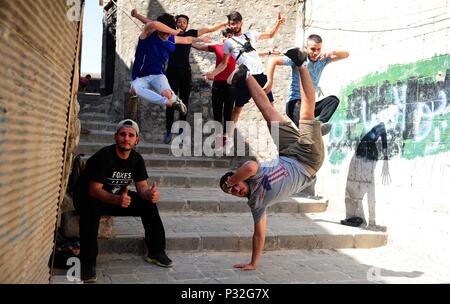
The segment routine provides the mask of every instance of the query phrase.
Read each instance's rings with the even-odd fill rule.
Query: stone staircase
[[[136,150],[143,155],[149,176],[149,184],[156,180],[162,198],[158,205],[166,232],[167,250],[198,251],[252,251],[253,219],[249,208],[246,204],[246,200],[223,193],[218,187],[219,178],[231,167],[231,159],[226,157],[215,158],[207,157],[176,157],[171,154],[170,145],[140,141]],[[307,197],[297,196],[278,203],[269,208],[265,250],[310,249],[369,248],[386,245],[387,233],[365,230],[341,225],[337,222],[323,220],[321,214],[326,214],[328,200],[321,197]],[[79,115],[82,127],[90,130],[90,134],[82,134],[78,150],[88,157],[107,144],[112,144],[116,121],[112,121],[101,106],[94,107],[96,97],[98,102],[100,97],[79,95],[81,110]],[[99,239],[99,253],[127,253],[144,254],[143,230],[140,218],[126,217],[114,217],[114,237],[110,239]]]

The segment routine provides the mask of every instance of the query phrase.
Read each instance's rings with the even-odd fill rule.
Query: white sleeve
[[[230,39],[226,39],[228,40],[225,40],[224,45],[224,54],[230,54],[232,51],[232,45]]]

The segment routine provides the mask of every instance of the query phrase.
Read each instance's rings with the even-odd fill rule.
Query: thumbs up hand
[[[132,197],[128,196],[128,186],[126,186],[124,191],[121,196],[121,204],[120,204],[122,208],[128,208],[131,202],[131,198]]]
[[[155,204],[159,201],[160,197],[160,193],[157,189],[157,185],[156,182],[153,182],[152,186],[148,191],[148,197],[151,202]]]

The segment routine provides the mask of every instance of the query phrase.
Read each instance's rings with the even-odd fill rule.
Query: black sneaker
[[[83,281],[85,283],[93,283],[97,281],[96,271],[96,267],[94,266],[90,267],[86,268],[88,269],[81,269],[81,281]]]
[[[321,128],[322,136],[324,136],[328,134],[331,131],[332,125],[333,127],[332,123],[326,122],[328,123],[321,123]]]
[[[341,220],[341,224],[344,225],[355,227],[357,227],[361,226],[364,222],[364,220],[360,217],[353,217],[343,220]]]
[[[243,64],[240,64],[230,75],[227,80],[227,82],[229,85],[233,85],[237,83],[238,82],[245,81],[247,78],[249,69]]]
[[[307,53],[299,48],[293,48],[286,51],[286,53],[284,55],[291,59],[295,64],[298,67],[302,66],[302,64],[306,61],[307,57]]]
[[[165,144],[169,144],[171,142],[172,138],[172,133],[170,131],[166,131],[165,135],[164,136],[164,140],[163,140]]]
[[[144,259],[149,263],[153,263],[159,266],[169,268],[173,266],[173,263],[171,259],[164,253],[159,253],[161,254],[151,255],[148,256]]]

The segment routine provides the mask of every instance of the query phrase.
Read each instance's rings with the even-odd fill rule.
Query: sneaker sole
[[[155,259],[154,259],[147,257],[145,259],[147,262],[151,264],[155,264],[161,267],[168,268],[169,268],[173,267],[173,263],[169,265],[166,265],[161,263]]]
[[[85,283],[95,283],[97,281],[97,277],[93,277],[95,278],[91,278],[84,280],[82,280],[84,284]]]

